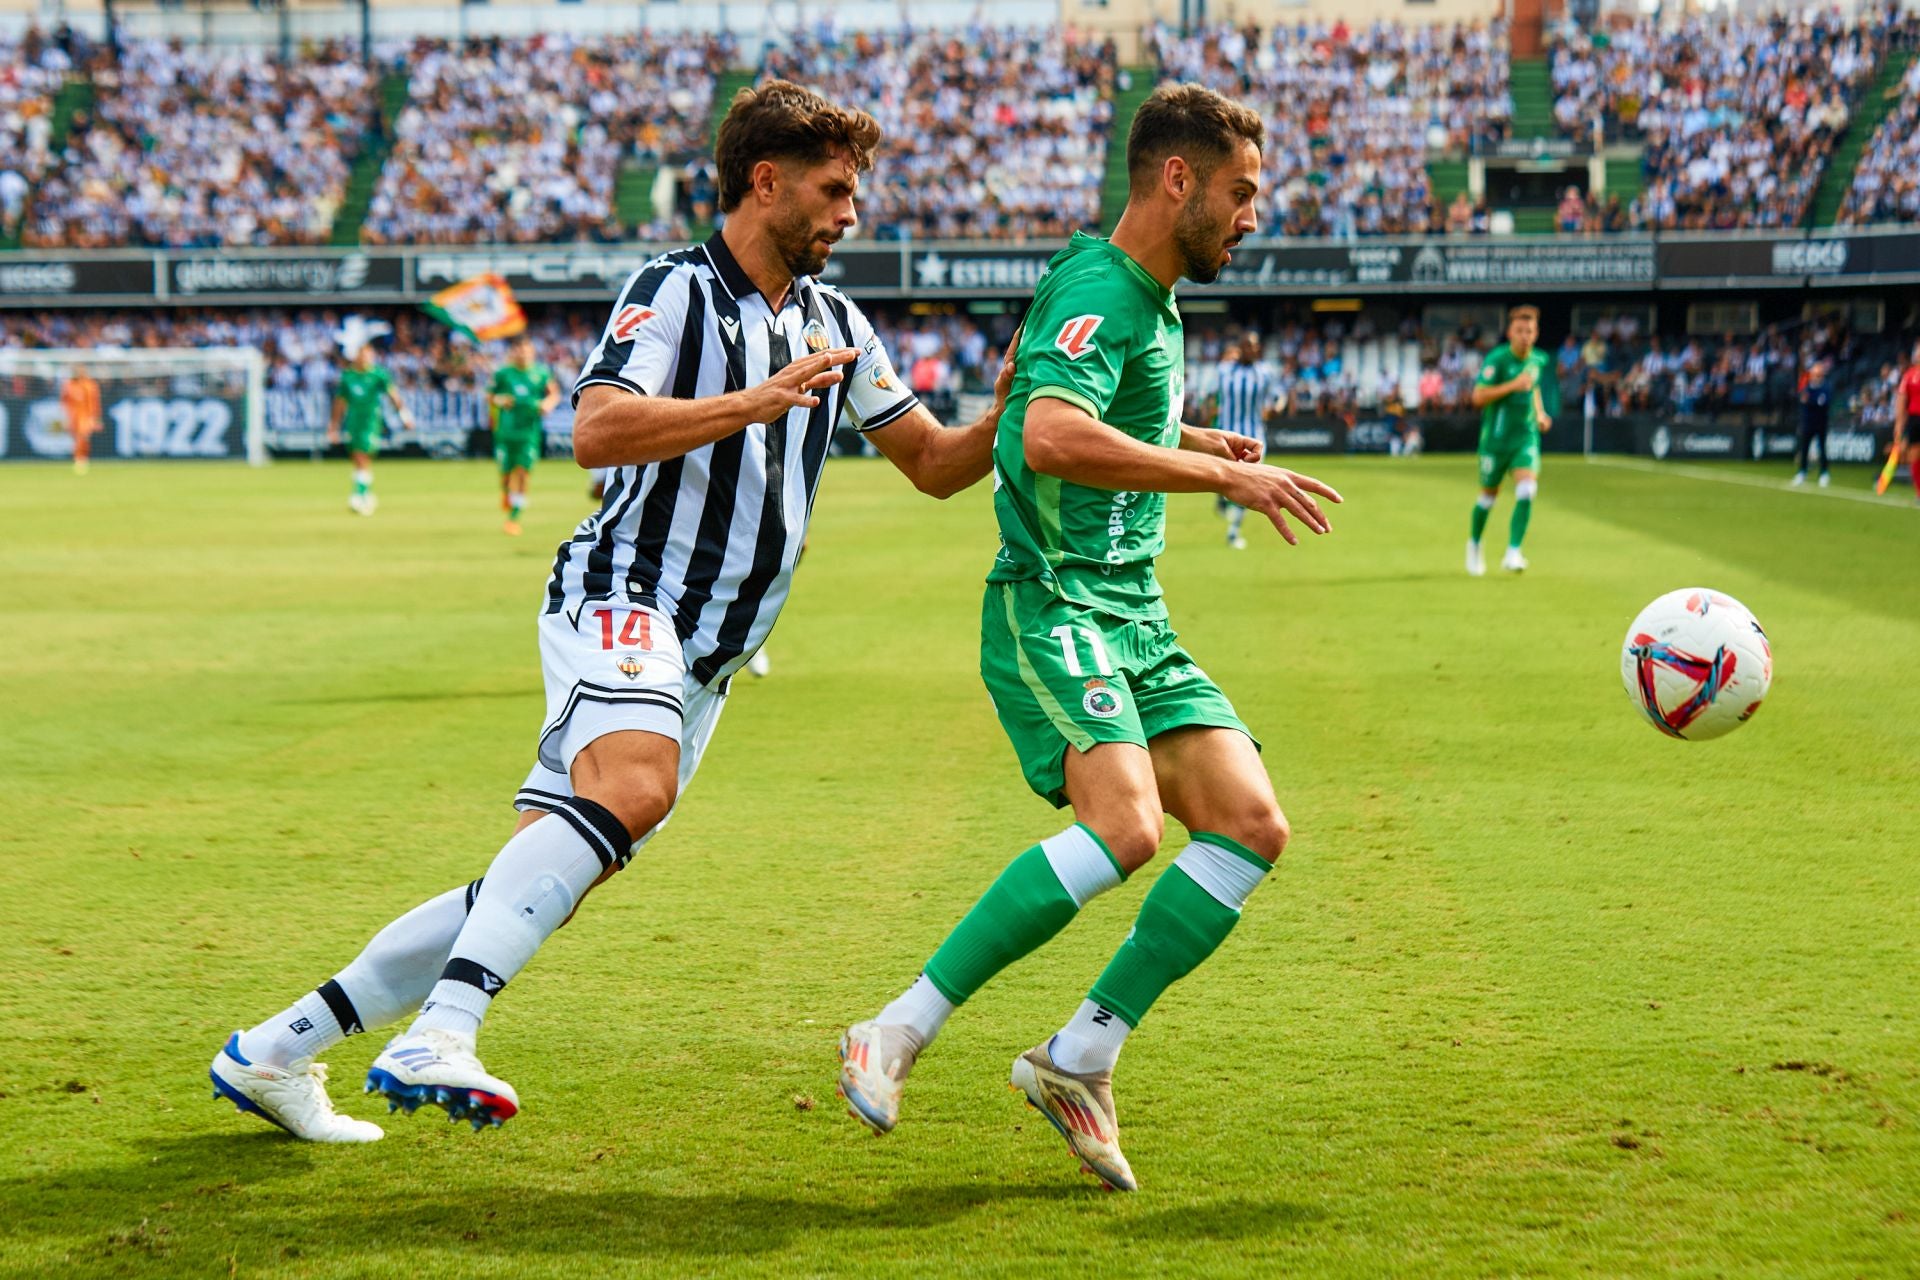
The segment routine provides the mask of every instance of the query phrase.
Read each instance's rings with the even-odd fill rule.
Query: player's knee
[[[1533,476],[1516,479],[1515,494],[1517,500],[1531,500],[1536,496],[1538,488],[1537,481]]]
[[[1247,805],[1244,809],[1218,821],[1210,829],[1237,842],[1270,864],[1277,862],[1290,839],[1290,826],[1278,805],[1269,801]]]
[[[1103,814],[1087,825],[1099,836],[1122,870],[1130,874],[1150,861],[1158,849],[1164,832],[1164,814],[1144,804],[1130,807],[1122,812]]]

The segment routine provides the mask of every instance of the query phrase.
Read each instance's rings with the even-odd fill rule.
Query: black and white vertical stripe
[[[1273,379],[1260,365],[1231,362],[1222,365],[1219,371],[1216,392],[1218,408],[1217,428],[1230,433],[1258,438],[1262,436],[1265,411],[1273,399]]]
[[[900,418],[918,403],[893,368],[867,320],[844,294],[806,278],[798,279],[776,315],[716,234],[707,244],[656,258],[628,279],[574,389],[606,384],[639,394],[693,399],[755,386],[816,345],[862,349],[843,382],[826,390],[814,409],[798,408],[771,423],[754,425],[675,459],[614,470],[601,507],[559,549],[547,593],[547,612],[573,611],[586,602],[619,598],[657,608],[673,619],[691,673],[705,685],[727,676],[763,643],[787,596],[834,428],[845,412],[858,430],[874,430]]]

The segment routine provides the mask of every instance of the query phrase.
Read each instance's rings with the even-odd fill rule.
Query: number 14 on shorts
[[[593,616],[598,620],[602,650],[610,650],[616,647],[633,648],[645,651],[653,649],[650,615],[643,610],[619,610],[602,608],[594,611]],[[616,614],[625,613],[625,618],[616,635]]]

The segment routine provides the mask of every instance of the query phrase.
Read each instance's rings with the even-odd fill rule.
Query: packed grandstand
[[[1262,25],[1149,26],[1131,43],[1055,25],[848,30],[829,19],[753,42],[709,31],[314,42],[276,49],[138,38],[103,43],[66,28],[0,37],[0,245],[53,252],[129,247],[184,251],[299,246],[627,245],[701,237],[718,223],[710,131],[731,90],[767,76],[794,79],[873,112],[886,140],[861,190],[859,238],[886,243],[977,241],[1043,250],[1077,229],[1111,224],[1115,149],[1131,108],[1155,82],[1197,80],[1256,106],[1267,124],[1261,235],[1360,244],[1385,236],[1495,242],[1513,224],[1485,183],[1468,190],[1466,160],[1557,142],[1582,175],[1536,212],[1562,237],[1638,232],[1789,231],[1817,224],[1920,223],[1920,16],[1864,8],[1855,15],[1549,23],[1542,52],[1518,58],[1504,21],[1422,24],[1305,19]],[[1818,359],[1836,362],[1842,400],[1863,424],[1880,415],[1903,353],[1883,323],[1856,327],[1844,307],[1794,316],[1781,307],[1723,327],[1639,300],[1555,313],[1560,399],[1596,414],[1790,412],[1802,374]],[[1427,308],[1413,296],[1325,316],[1296,299],[1248,296],[1189,316],[1188,345],[1200,402],[1226,343],[1254,341],[1273,378],[1279,415],[1313,417],[1461,411],[1493,333],[1481,312]],[[259,347],[276,403],[323,416],[336,373],[343,298],[330,305],[25,311],[9,315],[0,347]],[[1014,311],[874,300],[867,305],[918,391],[939,397],[983,390]],[[479,430],[486,416],[478,392],[500,353],[388,302],[351,308],[394,328],[384,356],[402,389]],[[599,308],[533,303],[528,311],[539,354],[565,379],[592,341]]]
[[[1294,237],[1487,232],[1501,225],[1445,162],[1535,132],[1554,132],[1638,164],[1613,190],[1571,185],[1550,223],[1563,232],[1804,226],[1835,156],[1848,153],[1839,221],[1920,221],[1920,73],[1914,62],[1920,19],[1871,9],[1853,17],[1613,22],[1547,29],[1551,105],[1546,128],[1518,129],[1512,49],[1504,23],[1350,25],[1340,20],[1144,31],[1135,64],[1123,67],[1112,39],[1058,27],[844,30],[828,20],[768,41],[747,67],[735,37],[705,33],[563,36],[313,44],[281,51],[147,39],[94,42],[65,27],[0,42],[0,241],[38,248],[592,242],[678,239],[712,222],[712,172],[703,159],[721,86],[730,76],[783,75],[861,103],[881,120],[887,139],[864,194],[863,234],[880,239],[1050,240],[1098,221],[1120,96],[1158,79],[1199,80],[1257,106],[1267,122],[1265,230]],[[639,199],[621,199],[621,183],[643,183]]]

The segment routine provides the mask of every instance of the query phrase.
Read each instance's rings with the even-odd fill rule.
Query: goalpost
[[[71,458],[73,439],[60,398],[69,380],[83,373],[99,385],[100,423],[92,445],[95,458],[243,459],[256,466],[265,464],[265,360],[260,350],[249,347],[204,348],[0,350],[0,460]]]

